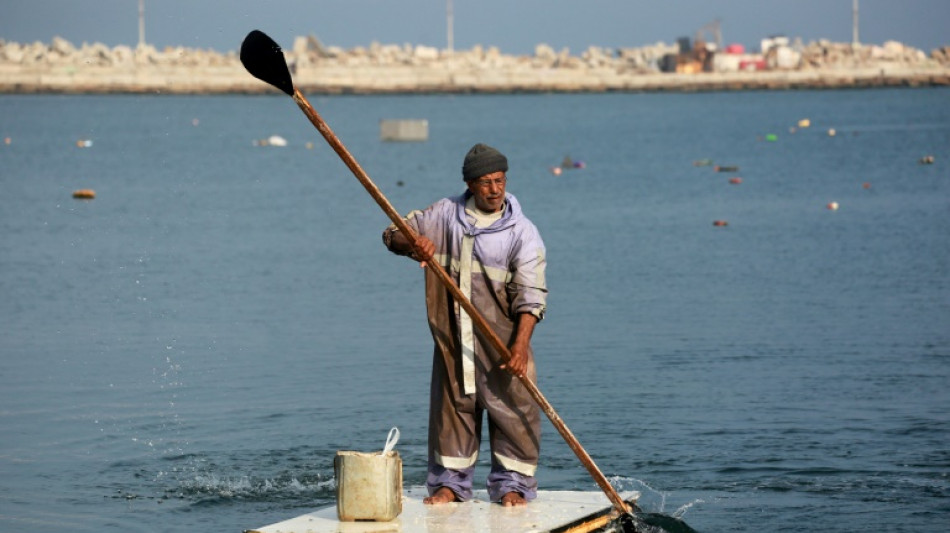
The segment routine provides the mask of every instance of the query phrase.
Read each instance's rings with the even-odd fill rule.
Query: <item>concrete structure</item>
[[[581,92],[636,91],[688,91],[950,85],[950,46],[935,50],[930,55],[895,42],[857,47],[825,41],[790,48],[784,43],[774,48],[771,62],[762,54],[753,64],[773,69],[751,71],[723,66],[719,72],[688,74],[659,73],[658,62],[677,47],[661,43],[638,48],[605,49],[592,46],[577,56],[539,44],[533,56],[506,56],[496,48],[478,46],[466,51],[450,51],[421,46],[374,44],[349,50],[324,46],[314,37],[299,37],[285,53],[297,87],[310,94],[440,93]],[[107,47],[100,44],[84,44],[78,48],[58,37],[49,44],[37,43],[25,45],[0,41],[0,93],[111,93],[210,94],[274,92],[273,88],[248,75],[235,52],[222,53],[178,47],[158,51],[150,45]],[[718,54],[714,64],[728,65],[724,55]]]

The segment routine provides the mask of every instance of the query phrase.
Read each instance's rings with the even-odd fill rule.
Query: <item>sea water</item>
[[[548,253],[549,312],[534,334],[540,388],[617,490],[641,490],[643,509],[680,517],[699,531],[928,531],[950,526],[950,89],[644,94],[314,97],[310,100],[399,212],[407,212],[464,189],[459,169],[465,152],[477,141],[497,146],[510,160],[509,187],[543,235]],[[384,250],[379,235],[389,221],[289,98],[282,96],[100,96],[0,95],[0,324],[0,531],[237,531],[273,523],[334,502],[333,458],[337,450],[380,450],[391,426],[399,426],[406,486],[424,484],[430,345],[419,267]],[[550,424],[545,424],[538,480],[542,489],[597,491],[596,484]],[[430,139],[417,143],[381,142],[378,122],[388,119],[427,119]],[[95,200],[72,199],[76,189],[94,189]],[[272,134],[286,138],[287,146],[262,145]],[[476,476],[488,474],[486,446]],[[577,165],[554,173],[567,156]]]

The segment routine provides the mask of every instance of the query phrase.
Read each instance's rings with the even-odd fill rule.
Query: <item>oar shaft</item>
[[[301,92],[295,88],[293,98],[303,112],[396,226],[411,242],[415,242],[416,234],[392,205]],[[525,375],[518,377],[530,394],[586,468],[614,506],[622,513],[629,513],[630,509],[611,485],[592,459],[534,383]],[[430,260],[427,265],[471,318],[477,327],[506,363],[511,357],[509,349],[439,263]]]
[[[356,160],[334,133],[328,125],[299,90],[295,88],[293,98],[296,103],[346,165],[393,222],[407,235],[413,235],[399,214],[380,190],[372,181]]]

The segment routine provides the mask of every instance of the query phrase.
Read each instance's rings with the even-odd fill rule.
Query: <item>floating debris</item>
[[[255,140],[253,144],[256,146],[273,146],[282,147],[287,146],[287,141],[282,137],[278,135],[273,135],[265,139],[261,139]]]
[[[693,162],[693,165],[697,167],[705,166],[709,166],[713,164],[713,161],[710,159],[701,159]]]
[[[713,222],[713,226],[720,227],[728,226],[728,222],[725,220],[714,220]]]
[[[809,118],[805,118],[798,121],[798,127],[801,128],[806,128],[810,127],[811,123]]]
[[[839,205],[838,202],[832,201],[825,206],[829,210],[835,211],[839,209]]]
[[[551,166],[550,171],[553,175],[558,176],[562,174],[563,169],[560,167],[552,167]]]
[[[928,155],[919,159],[919,164],[933,164],[935,160],[935,159],[933,155]]]
[[[565,169],[581,169],[586,167],[586,163],[582,161],[578,160],[574,160],[569,156],[565,156],[561,163],[560,168]]]
[[[568,156],[564,156],[566,157],[562,160],[561,167],[567,169],[581,169],[586,167],[586,162],[579,160],[572,160],[572,158]]]
[[[91,189],[80,189],[72,192],[72,197],[75,199],[90,200],[95,198],[95,191]]]
[[[77,147],[84,148],[92,147],[94,142],[90,139],[81,139],[76,142]]]
[[[429,135],[427,119],[385,119],[380,121],[380,140],[387,141],[418,142],[427,141]]]
[[[772,133],[768,134],[766,134],[765,139],[766,141],[773,142],[777,141],[778,138],[776,134]]]
[[[714,170],[718,172],[736,172],[740,169],[739,168],[738,166],[716,166],[715,165]]]
[[[742,181],[743,181],[741,177],[732,177],[734,178],[730,178],[729,183],[737,185],[742,183]]]
[[[834,128],[830,128],[827,133],[827,135],[832,137],[836,135],[836,131]]]

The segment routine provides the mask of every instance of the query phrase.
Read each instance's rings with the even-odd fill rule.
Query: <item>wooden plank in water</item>
[[[540,491],[537,499],[523,507],[506,507],[488,502],[486,491],[477,491],[472,501],[431,506],[423,504],[422,500],[426,495],[424,487],[416,487],[403,492],[403,511],[395,520],[388,522],[340,522],[337,517],[336,506],[330,506],[284,521],[256,529],[247,530],[246,533],[459,533],[495,533],[540,532],[582,533],[594,531],[610,522],[611,503],[602,492],[556,491]],[[640,494],[633,492],[621,496],[628,502],[634,502]]]

